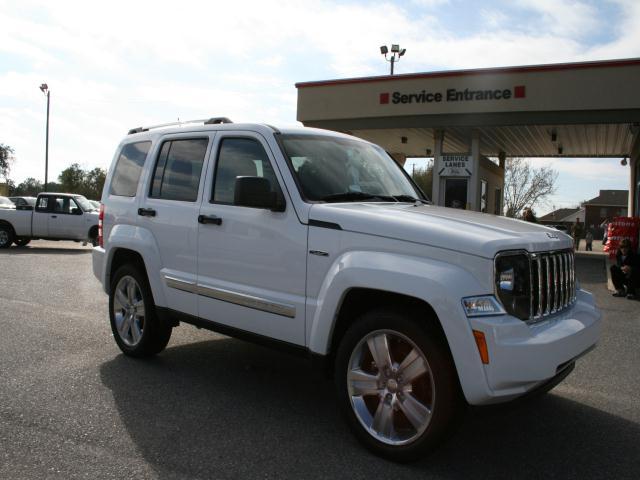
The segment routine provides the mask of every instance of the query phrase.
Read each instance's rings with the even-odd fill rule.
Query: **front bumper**
[[[509,316],[482,317],[469,319],[472,329],[480,331],[484,333],[489,353],[489,364],[483,366],[488,388],[487,393],[480,398],[474,398],[473,404],[486,404],[506,401],[520,396],[536,388],[557,376],[566,367],[595,346],[601,333],[601,315],[594,303],[593,296],[588,292],[579,290],[574,306],[539,323],[531,325]]]

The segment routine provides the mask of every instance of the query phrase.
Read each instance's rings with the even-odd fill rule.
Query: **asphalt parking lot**
[[[597,349],[579,361],[573,373],[549,394],[531,402],[497,408],[468,410],[457,431],[444,446],[421,462],[400,466],[372,456],[357,443],[338,414],[332,384],[315,375],[304,360],[185,325],[175,329],[168,349],[148,362],[122,356],[112,338],[107,315],[107,298],[91,271],[91,249],[72,242],[37,242],[24,249],[0,250],[0,479],[45,478],[161,478],[296,478],[393,478],[476,479],[481,478],[636,479],[640,477],[640,302],[613,298],[607,292],[603,257],[583,256],[576,263],[581,286],[593,292],[604,317],[603,337]]]

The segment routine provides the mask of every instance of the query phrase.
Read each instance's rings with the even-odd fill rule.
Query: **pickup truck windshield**
[[[73,198],[75,199],[75,200],[80,206],[83,211],[88,212],[92,211],[97,210],[84,196],[77,196]]]
[[[318,135],[282,135],[281,139],[285,154],[289,157],[304,197],[312,201],[339,202],[412,202],[417,200],[424,201],[424,196],[415,188],[396,162],[380,148],[361,141]]]

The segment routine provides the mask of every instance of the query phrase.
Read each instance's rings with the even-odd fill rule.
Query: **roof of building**
[[[541,222],[562,222],[567,217],[576,213],[580,211],[580,208],[561,208],[543,216],[538,219]]]
[[[626,207],[628,204],[628,190],[600,190],[599,196],[593,198],[586,202],[585,201],[585,206],[589,205],[608,206],[615,206]]]

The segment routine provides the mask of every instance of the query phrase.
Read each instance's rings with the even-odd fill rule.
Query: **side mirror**
[[[83,213],[81,209],[76,207],[71,209],[71,214],[74,215],[82,215],[82,213]]]
[[[271,191],[271,185],[268,179],[260,177],[245,176],[241,176],[236,178],[235,184],[234,205],[256,208],[268,209],[272,211],[285,211],[285,200],[277,193]]]

